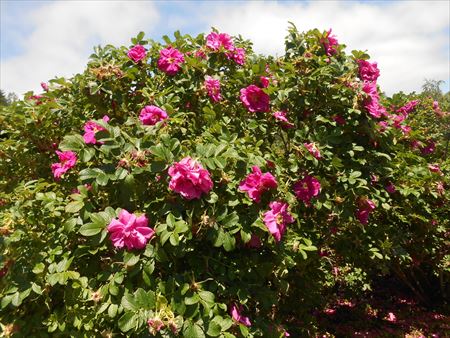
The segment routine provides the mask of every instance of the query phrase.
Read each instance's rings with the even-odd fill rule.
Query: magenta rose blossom
[[[160,51],[160,57],[157,63],[159,69],[169,75],[174,75],[178,73],[181,68],[181,64],[185,61],[182,53],[176,49],[172,47],[167,48]]]
[[[331,56],[337,53],[337,51],[336,47],[338,46],[338,42],[336,37],[335,35],[331,35],[332,29],[329,29],[329,30],[326,34],[324,39],[322,39],[322,43],[325,49],[326,53],[327,56]]]
[[[241,313],[243,310],[242,304],[241,306],[240,304],[239,308],[235,305],[237,304],[232,304],[231,309],[230,308],[231,315],[234,321],[240,324],[242,324],[248,327],[251,326],[251,323],[248,317],[241,315]]]
[[[270,79],[268,77],[264,76],[260,76],[260,80],[261,86],[262,88],[266,88],[268,87],[270,83]]]
[[[169,169],[168,173],[171,178],[169,185],[169,189],[178,193],[184,198],[191,200],[200,198],[202,194],[207,194],[212,189],[213,185],[209,172],[205,169],[202,166],[199,162],[189,157],[185,157],[179,162],[174,163]]]
[[[346,124],[346,122],[344,118],[340,115],[334,115],[333,118],[333,122],[334,120],[337,124],[341,125],[341,126]]]
[[[229,35],[225,33],[220,33],[212,32],[206,36],[206,46],[212,50],[217,51],[222,47],[226,50],[233,50],[234,46],[232,41],[230,35]]]
[[[380,132],[384,132],[389,126],[388,122],[384,121],[380,121],[381,122],[378,122],[379,127],[380,125]]]
[[[236,62],[236,63],[240,65],[244,65],[245,61],[245,55],[246,57],[245,50],[242,48],[235,48],[230,51],[231,52],[226,53],[227,58],[232,60]]]
[[[270,110],[270,99],[268,95],[260,88],[255,85],[251,85],[247,87],[240,90],[240,99],[243,104],[247,109],[248,111],[253,112],[266,112]]]
[[[75,153],[71,151],[66,151],[62,152],[57,150],[56,153],[59,157],[60,163],[52,163],[51,168],[54,178],[58,179],[65,173],[70,169],[75,166],[77,161],[77,157]]]
[[[314,142],[310,143],[304,143],[304,145],[310,153],[313,156],[317,159],[320,160],[322,157],[320,151],[317,147]]]
[[[45,91],[49,91],[49,87],[47,83],[43,82],[40,83],[40,84],[43,90]]]
[[[419,103],[421,101],[417,100],[414,100],[407,103],[403,106],[398,109],[397,112],[398,113],[402,114],[405,118],[412,112]]]
[[[222,97],[220,91],[220,81],[211,77],[212,76],[206,76],[206,78],[204,84],[208,94],[211,99],[215,102],[222,100]]]
[[[273,114],[274,118],[280,122],[282,127],[286,129],[293,128],[294,126],[294,124],[289,121],[286,115],[287,115],[287,112],[285,111],[278,111],[274,113]]]
[[[396,188],[394,184],[391,182],[390,182],[385,186],[385,190],[390,194],[392,194],[396,192]]]
[[[85,132],[83,136],[83,138],[86,144],[97,144],[97,140],[95,139],[95,135],[97,132],[107,130],[93,121],[88,121],[84,126],[84,130]],[[110,119],[106,114],[102,119],[106,124]]]
[[[276,242],[280,241],[286,230],[286,225],[294,222],[294,218],[292,216],[288,211],[289,204],[285,203],[272,201],[274,202],[270,202],[269,206],[271,210],[264,212],[264,222],[269,231],[274,237]]]
[[[431,141],[428,141],[426,146],[420,148],[422,154],[424,155],[428,155],[434,152],[435,150],[436,144],[435,142],[430,140]]]
[[[363,86],[363,91],[368,94],[368,98],[364,101],[364,106],[372,117],[379,118],[383,115],[386,115],[386,110],[379,102],[379,96],[377,90],[376,82],[365,82]]]
[[[305,175],[305,177],[293,185],[293,189],[295,194],[297,198],[301,200],[308,206],[310,205],[310,200],[314,197],[318,196],[320,192],[321,188],[320,182],[314,177],[309,175]]]
[[[239,188],[240,191],[247,192],[248,195],[254,202],[259,203],[263,192],[273,188],[277,188],[277,182],[275,178],[272,174],[268,172],[263,174],[261,170],[258,166],[252,166],[252,173],[248,174],[246,178],[240,183]]]
[[[260,239],[257,235],[253,234],[252,233],[251,238],[246,244],[247,247],[252,248],[260,248],[262,245],[262,243]]]
[[[146,57],[146,49],[141,45],[135,45],[129,50],[127,54],[130,59],[137,63]]]
[[[364,225],[368,223],[368,219],[370,214],[376,207],[374,202],[369,199],[360,199],[358,203],[359,207],[356,212],[356,216],[360,222],[360,223]]]
[[[369,62],[364,60],[358,60],[359,68],[359,76],[362,80],[367,81],[376,81],[380,74],[380,72],[378,68],[377,69],[377,64],[376,62],[372,63]]]
[[[139,117],[140,121],[145,125],[154,125],[159,122],[168,119],[168,117],[167,112],[158,107],[153,105],[149,106],[145,106],[141,111]]]
[[[119,215],[118,219],[113,219],[108,226],[107,229],[110,234],[110,238],[113,244],[117,248],[122,248],[125,246],[128,250],[145,248],[148,241],[154,236],[155,232],[152,228],[148,227],[148,220],[146,216],[142,215],[138,217],[134,214],[130,214],[126,209],[122,209]]]
[[[441,170],[439,165],[437,164],[429,164],[428,167],[431,172],[436,173],[442,176],[443,174]]]

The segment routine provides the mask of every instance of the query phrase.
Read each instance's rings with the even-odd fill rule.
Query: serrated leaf
[[[132,312],[125,312],[122,316],[118,321],[118,325],[120,330],[123,332],[127,332],[136,327],[138,323],[138,319],[137,315]]]
[[[205,335],[201,327],[198,325],[191,322],[186,322],[185,325],[183,332],[183,334],[184,338],[205,338]]]
[[[101,225],[94,223],[87,223],[80,227],[79,232],[82,235],[87,237],[96,235],[102,231],[105,227],[104,225],[100,224]]]
[[[136,300],[135,299],[134,295],[130,294],[125,294],[122,298],[121,303],[122,307],[127,310],[134,311],[140,310]]]
[[[82,209],[84,206],[84,201],[79,200],[77,201],[73,201],[67,204],[65,208],[65,211],[69,213],[75,213]]]

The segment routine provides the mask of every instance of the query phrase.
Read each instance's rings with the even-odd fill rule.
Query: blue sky
[[[407,92],[420,90],[425,78],[447,81],[442,89],[448,92],[450,73],[450,2],[446,1],[241,1],[157,1],[78,1],[0,0],[1,27],[0,32],[0,88],[8,92],[15,92],[20,95],[29,90],[39,90],[39,83],[59,75],[69,77],[83,70],[93,46],[99,44],[129,45],[129,39],[140,31],[146,32],[146,36],[157,39],[166,34],[171,35],[176,29],[188,34],[208,33],[212,26],[234,35],[239,34],[254,41],[254,50],[261,53],[283,55],[283,41],[289,21],[293,21],[300,30],[332,28],[340,42],[348,46],[347,50],[357,49],[366,50],[378,64],[381,71],[379,82],[383,90],[389,94],[402,90]]]

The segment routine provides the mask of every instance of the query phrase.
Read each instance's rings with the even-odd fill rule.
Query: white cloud
[[[28,37],[21,41],[24,51],[20,55],[1,61],[1,87],[8,92],[12,91],[20,95],[29,90],[39,90],[41,81],[46,81],[56,76],[70,76],[83,71],[94,45],[111,43],[116,45],[129,44],[130,37],[135,36],[139,31],[152,29],[158,24],[159,15],[154,3],[141,1],[114,1],[110,2],[98,1],[54,1],[43,5],[29,14],[28,20],[34,25],[34,29]]]
[[[377,61],[381,70],[379,82],[383,90],[390,94],[401,90],[407,92],[420,90],[424,78],[446,80],[450,78],[449,57],[450,2],[442,1],[405,1],[377,3],[315,1],[304,3],[253,2],[237,3],[233,6],[225,5],[221,8],[210,9],[199,16],[205,23],[205,30],[212,26],[234,35],[239,34],[253,41],[255,51],[262,53],[283,55],[284,39],[287,32],[288,21],[292,21],[300,31],[316,28],[323,30],[332,28],[341,43],[347,44],[347,51],[355,49],[367,50],[373,60]]]
[[[240,34],[254,42],[256,52],[283,55],[284,38],[287,33],[288,21],[294,22],[300,31],[316,28],[325,30],[331,27],[341,43],[347,44],[347,51],[354,49],[367,50],[373,59],[378,62],[381,73],[379,81],[383,90],[389,94],[402,90],[406,92],[419,90],[425,78],[448,81],[450,77],[449,57],[450,2],[440,1],[355,2],[351,1],[269,2],[250,1],[246,2],[169,2],[162,4],[149,1],[57,1],[45,2],[26,17],[9,18],[26,24],[26,30],[32,29],[30,34],[19,39],[21,53],[1,61],[0,88],[22,94],[31,89],[40,90],[39,83],[57,76],[70,76],[83,70],[94,45],[110,43],[116,45],[129,44],[129,39],[141,30],[156,39],[162,34],[171,35],[176,29],[208,33],[211,26],[234,35]],[[15,31],[2,32],[10,37]],[[2,23],[6,18],[2,12]]]

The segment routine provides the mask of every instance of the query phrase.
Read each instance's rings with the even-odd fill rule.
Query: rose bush
[[[176,32],[173,40],[164,35],[164,44],[143,38],[143,33],[132,39],[130,48],[107,46],[95,49],[84,73],[67,80],[51,80],[47,91],[36,101],[29,92],[24,99],[2,112],[1,118],[6,127],[2,135],[0,168],[3,172],[0,217],[2,225],[1,325],[21,336],[111,336],[256,337],[312,336],[317,331],[315,316],[340,292],[362,292],[370,288],[371,279],[388,273],[396,275],[427,302],[426,283],[433,287],[448,280],[448,167],[446,143],[448,139],[448,106],[438,107],[431,99],[401,95],[386,99],[375,83],[380,71],[365,52],[353,51],[347,55],[334,34],[315,30],[300,34],[293,25],[285,41],[285,56],[277,58],[254,55],[249,42],[216,31],[196,38]],[[428,165],[438,166],[442,175],[428,169]]]

